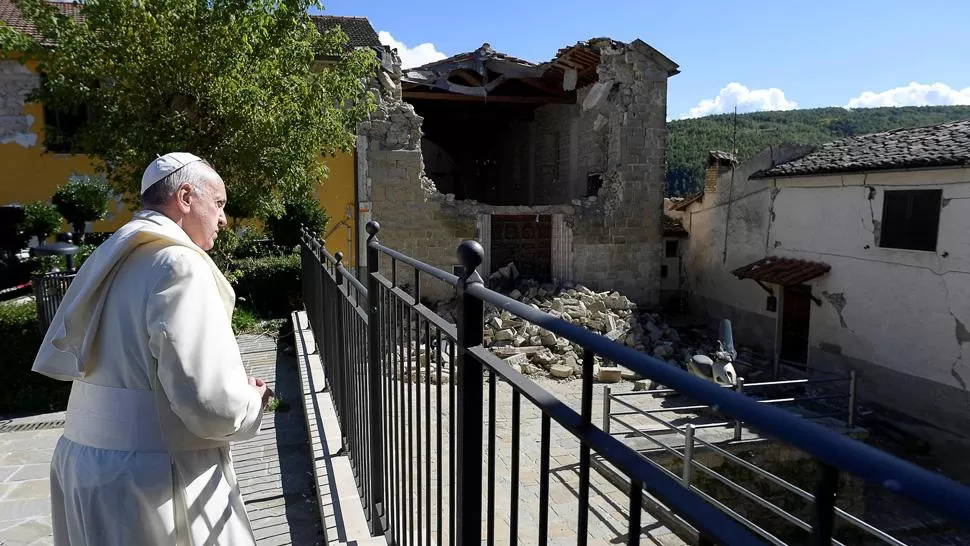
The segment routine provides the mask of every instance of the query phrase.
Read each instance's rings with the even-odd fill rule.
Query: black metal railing
[[[46,333],[56,312],[68,289],[76,276],[76,272],[72,270],[66,271],[57,271],[45,273],[32,277],[31,281],[33,286],[38,319],[38,327],[42,333]]]
[[[577,544],[586,545],[589,526],[591,452],[595,452],[629,481],[626,544],[639,544],[645,491],[698,531],[699,544],[763,544],[753,533],[592,422],[593,362],[598,358],[616,363],[677,391],[813,456],[820,464],[811,529],[814,544],[831,544],[836,493],[841,472],[848,472],[932,510],[962,526],[970,526],[970,489],[780,409],[699,379],[650,356],[487,289],[476,271],[483,261],[483,248],[475,241],[464,241],[457,249],[464,272],[458,277],[379,244],[377,222],[368,222],[366,282],[359,282],[320,242],[305,234],[302,247],[305,305],[342,429],[344,446],[351,461],[372,534],[384,534],[389,544],[481,544],[484,529],[488,545],[496,541],[496,503],[502,487],[508,486],[507,524],[510,544],[548,542],[551,426],[555,421],[579,446],[579,485],[575,494]],[[582,347],[581,405],[579,413],[483,347],[484,305],[493,306]],[[520,473],[527,446],[523,439],[523,400],[541,414],[538,462],[538,524],[523,524]],[[497,476],[497,384],[511,390],[511,425],[509,477]],[[443,282],[457,293],[457,324],[449,323],[421,302],[424,282]],[[397,275],[400,265],[412,270],[405,283]],[[520,538],[535,531],[535,539]]]

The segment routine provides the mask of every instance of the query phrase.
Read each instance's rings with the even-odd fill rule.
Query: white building
[[[825,370],[857,370],[860,396],[904,428],[937,448],[970,442],[970,254],[970,119],[941,125],[873,134],[839,140],[813,150],[802,147],[772,147],[741,166],[725,153],[712,153],[705,190],[673,206],[691,236],[684,255],[684,272],[693,310],[706,312],[712,319],[731,318],[737,341],[760,346],[770,358]]]

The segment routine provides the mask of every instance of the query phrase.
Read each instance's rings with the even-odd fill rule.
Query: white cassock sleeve
[[[171,404],[172,410],[192,433],[202,438],[225,441],[242,441],[254,437],[258,431],[262,414],[262,401],[257,391],[250,386],[237,344],[211,269],[203,258],[188,248],[173,246],[164,251],[170,259],[166,259],[159,279],[150,291],[147,306],[147,319],[151,351],[157,360],[158,379]]]

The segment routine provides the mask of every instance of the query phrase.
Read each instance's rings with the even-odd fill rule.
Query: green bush
[[[102,179],[86,176],[77,176],[57,189],[52,199],[52,203],[58,211],[72,226],[77,237],[75,243],[83,242],[84,237],[85,223],[101,220],[107,215],[111,195],[107,185]]]
[[[232,270],[228,272],[227,277],[233,285],[241,308],[248,309],[263,319],[276,318],[287,318],[292,311],[302,304],[301,264],[300,255],[296,253],[281,255],[274,255],[237,260]]]
[[[301,225],[315,235],[322,238],[328,222],[327,214],[310,193],[289,200],[285,203],[283,216],[277,217],[268,217],[265,222],[267,236],[272,239],[274,243],[288,250],[292,249],[301,243]]]
[[[50,236],[58,231],[63,220],[61,214],[55,206],[42,201],[38,201],[24,205],[24,216],[20,226],[21,231],[27,236],[36,236],[41,243]]]
[[[61,411],[66,408],[71,386],[70,382],[57,381],[31,371],[31,367],[43,337],[38,325],[36,307],[31,303],[16,304],[10,303],[0,303],[0,339],[4,340],[4,357],[0,366],[0,384],[4,385],[0,392],[0,415],[7,416],[34,413]]]

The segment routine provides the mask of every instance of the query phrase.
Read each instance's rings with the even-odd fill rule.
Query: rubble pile
[[[489,287],[532,307],[600,334],[611,340],[620,342],[640,352],[646,352],[675,366],[678,360],[689,357],[694,349],[683,347],[678,332],[664,323],[657,314],[640,312],[632,301],[616,291],[596,292],[582,285],[565,284],[558,286],[519,276],[514,264],[510,263],[496,271],[488,280]],[[486,305],[484,342],[491,352],[504,359],[515,369],[526,375],[545,373],[556,378],[566,379],[580,376],[582,372],[582,347],[507,312]],[[603,382],[614,382],[624,379],[637,379],[636,373],[595,356],[594,361],[594,377]]]
[[[638,308],[636,304],[617,291],[598,292],[580,284],[565,283],[561,285],[540,282],[520,275],[514,264],[510,263],[494,272],[486,281],[489,288],[541,311],[570,322],[678,367],[697,353],[712,354],[716,349],[716,340],[706,328],[690,328],[681,332],[668,325],[662,316]],[[514,315],[508,311],[485,304],[484,346],[521,373],[530,376],[548,376],[562,380],[578,379],[582,373],[583,347]],[[593,373],[596,381],[612,383],[624,380],[635,381],[642,378],[632,371],[595,355]],[[423,345],[414,352],[412,378],[424,380],[426,367],[423,354],[426,350]],[[437,304],[435,313],[454,324],[457,299]],[[442,347],[442,358],[447,368],[447,351]],[[431,382],[437,382],[436,372],[432,370]],[[451,379],[443,372],[442,383]]]

